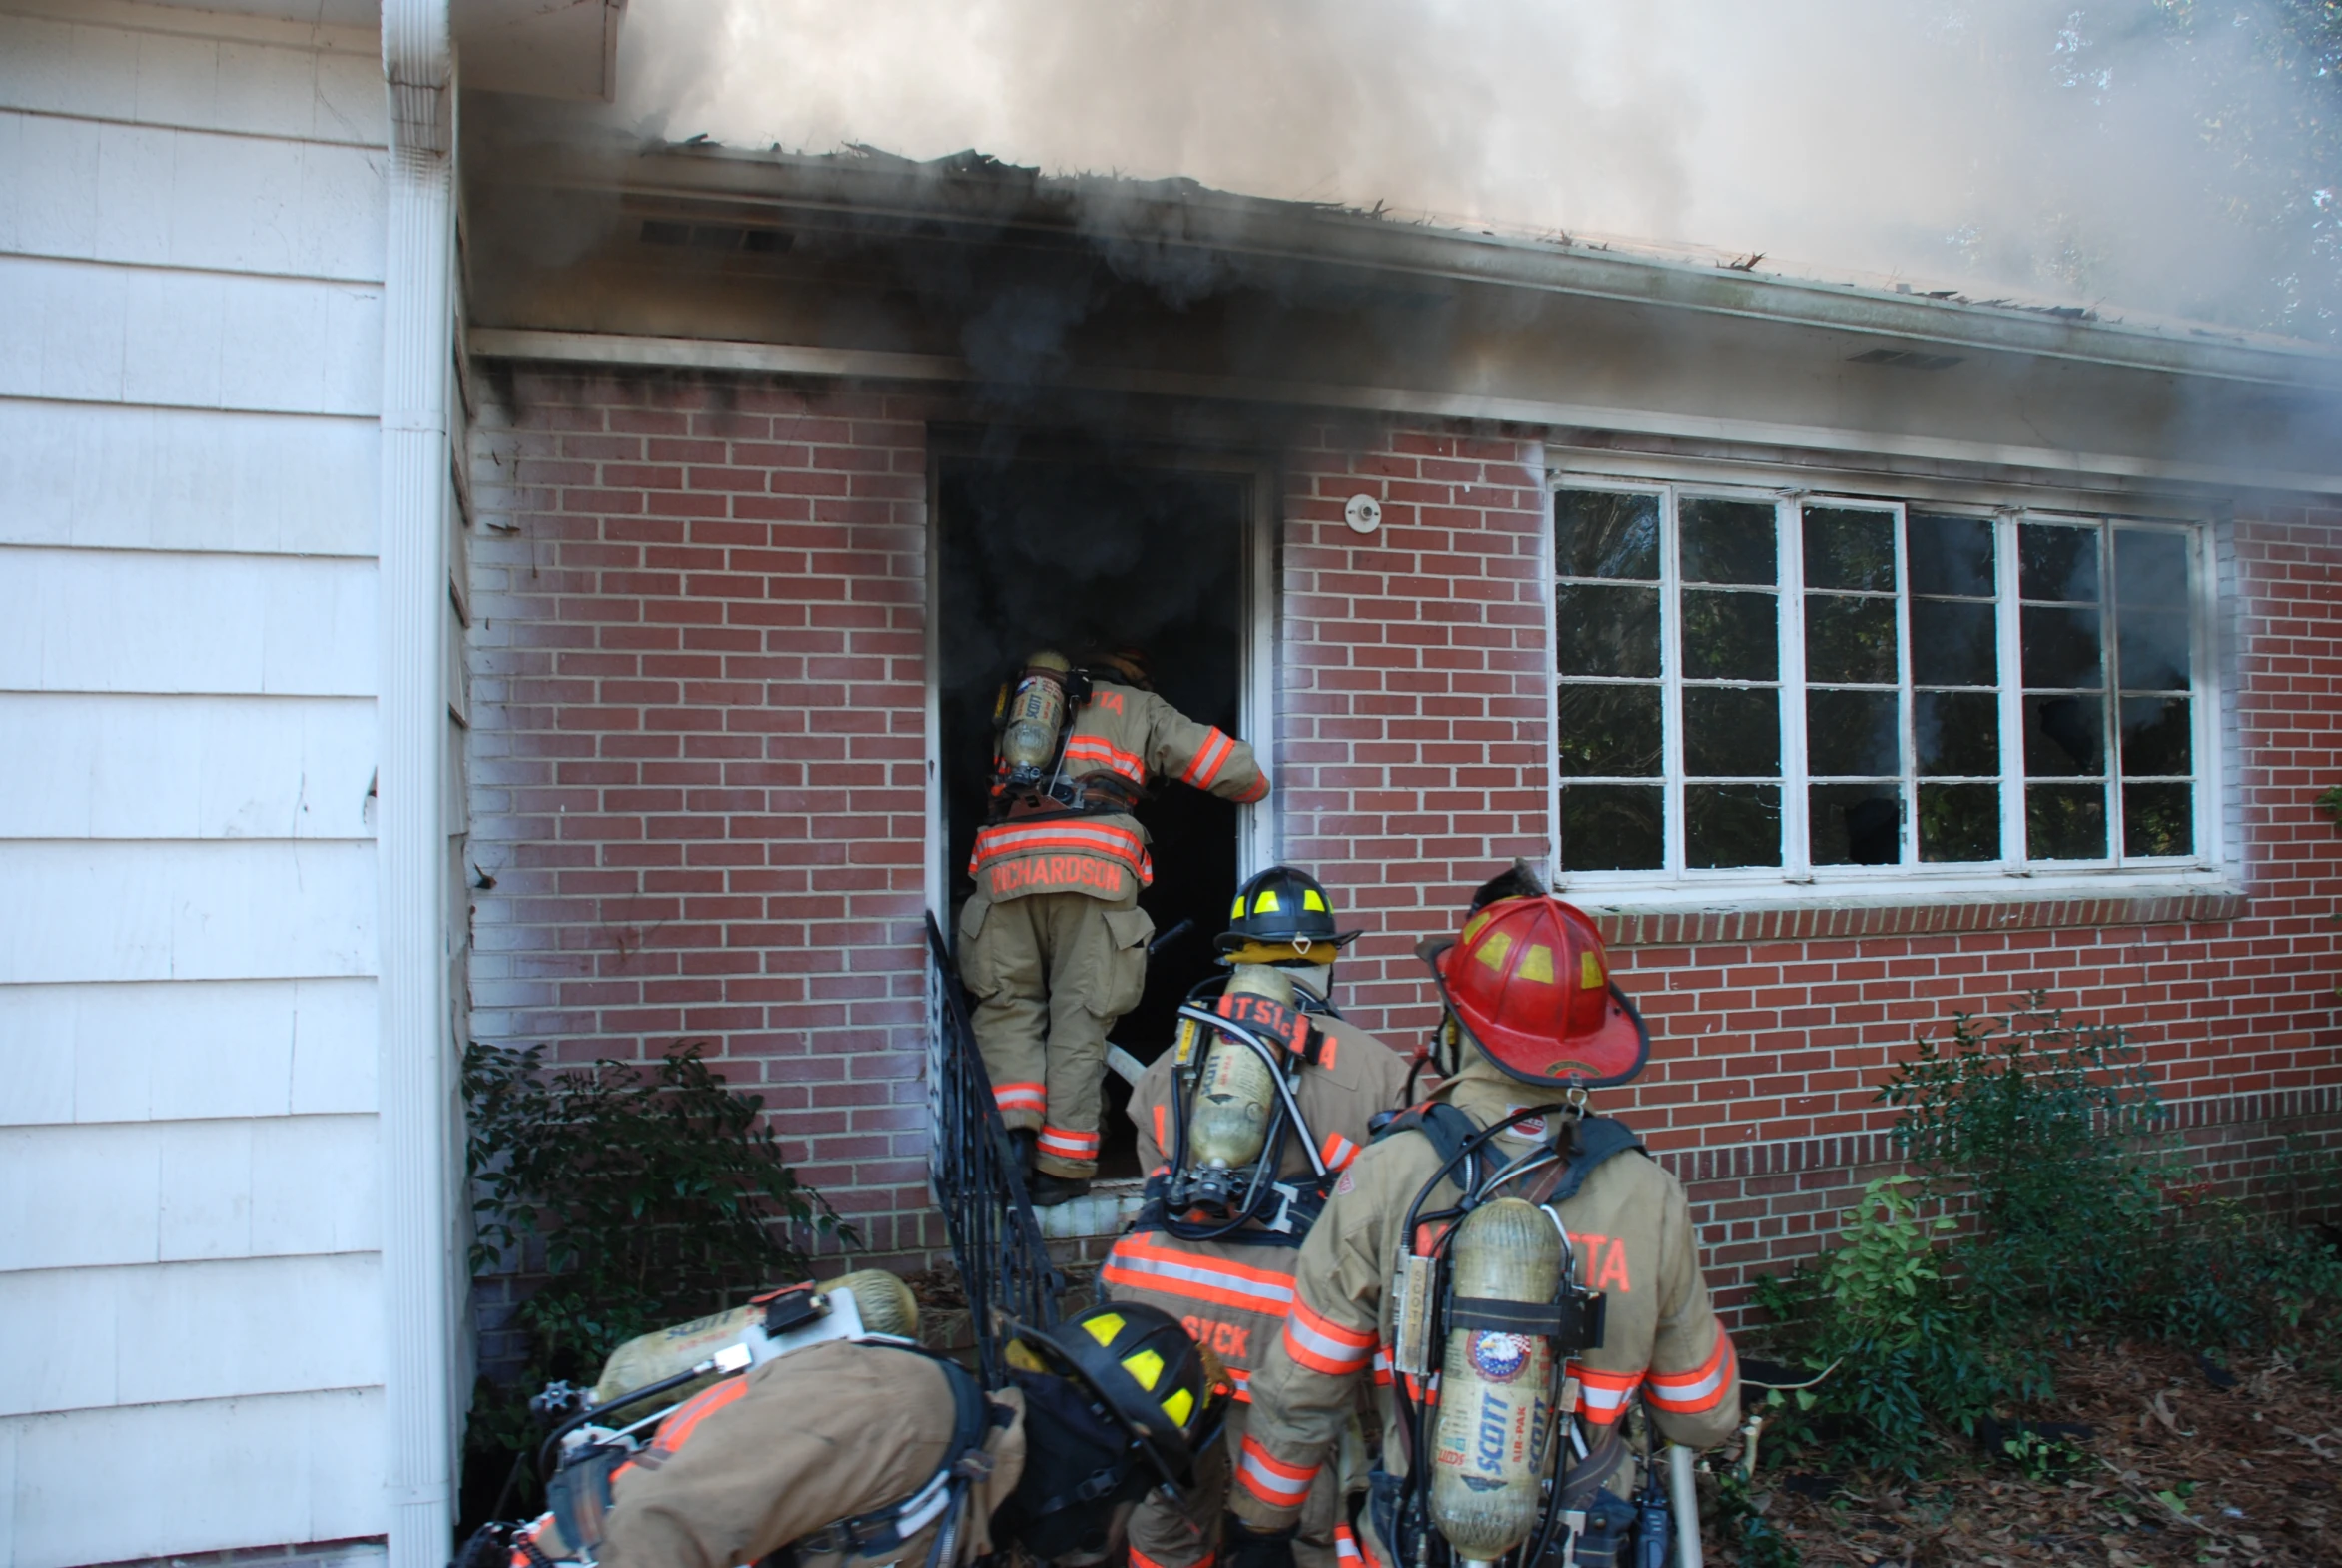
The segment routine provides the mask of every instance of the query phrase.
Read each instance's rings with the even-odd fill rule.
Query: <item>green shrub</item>
[[[2027,1357],[1994,1351],[1969,1298],[1945,1273],[1947,1250],[1941,1236],[1956,1223],[1949,1217],[1924,1218],[1915,1178],[1900,1175],[1870,1182],[1857,1205],[1845,1213],[1839,1245],[1786,1278],[1759,1281],[1757,1303],[1782,1327],[1811,1369],[1836,1368],[1819,1386],[1781,1407],[1781,1436],[1793,1442],[1825,1433],[1844,1459],[1864,1466],[1915,1473],[1932,1448],[1939,1423],[1969,1432],[1997,1401],[2034,1383]]]
[[[1921,1037],[1915,1057],[1897,1067],[1878,1098],[1901,1109],[1895,1139],[1929,1175],[1935,1191],[1969,1206],[1977,1234],[1991,1243],[1960,1247],[1959,1265],[1979,1312],[2000,1323],[2096,1321],[2123,1310],[2148,1267],[2161,1197],[2157,1177],[2170,1175],[2134,1150],[2163,1113],[2139,1054],[2119,1028],[2074,1026],[2035,993],[2025,1008],[1999,1025],[1956,1014],[1949,1043]]]
[[[1926,1178],[1899,1176],[1870,1183],[1832,1250],[1784,1278],[1760,1282],[1757,1296],[1792,1351],[1812,1369],[1839,1368],[1820,1388],[1783,1407],[1786,1439],[1827,1437],[1850,1462],[1912,1472],[1946,1427],[1968,1433],[1998,1404],[2042,1399],[2049,1393],[2047,1346],[2080,1333],[2136,1334],[2214,1351],[2342,1330],[2342,1255],[2301,1222],[2327,1212],[2336,1197],[2336,1161],[2290,1145],[2273,1186],[2290,1199],[2283,1214],[2217,1197],[2162,1130],[2163,1110],[2137,1052],[2118,1028],[2071,1023],[2038,995],[2001,1023],[1956,1016],[1948,1040],[1920,1039],[1915,1057],[1894,1069],[1879,1098],[1901,1110],[1894,1134]],[[2058,1456],[2029,1447],[2008,1456],[2022,1467],[2052,1463]]]
[[[470,1263],[474,1277],[541,1268],[542,1277],[514,1312],[528,1348],[519,1388],[482,1387],[473,1407],[474,1447],[517,1450],[531,1441],[524,1397],[547,1380],[592,1381],[610,1350],[640,1332],[726,1308],[771,1283],[805,1276],[810,1259],[798,1238],[808,1229],[854,1238],[816,1191],[798,1180],[761,1116],[762,1097],[735,1092],[686,1044],[646,1069],[607,1060],[582,1069],[547,1073],[539,1049],[513,1050],[474,1043],[464,1055],[463,1090],[468,1122],[467,1157],[476,1220]]]

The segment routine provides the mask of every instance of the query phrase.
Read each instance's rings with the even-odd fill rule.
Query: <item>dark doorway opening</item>
[[[1124,644],[1147,650],[1157,691],[1189,717],[1241,736],[1241,692],[1246,625],[1244,557],[1248,475],[1122,460],[1092,450],[1037,457],[948,456],[939,461],[937,518],[940,620],[941,780],[952,909],[975,891],[965,867],[985,810],[992,755],[991,715],[998,684],[1036,649]],[[1144,999],[1113,1031],[1114,1041],[1144,1063],[1170,1046],[1179,997],[1211,968],[1211,937],[1221,929],[1237,882],[1238,807],[1176,784],[1167,784],[1138,813],[1153,838],[1154,882],[1140,900],[1163,933],[1189,919],[1194,929],[1154,956]],[[1124,1082],[1109,1073],[1100,1176],[1138,1175]]]

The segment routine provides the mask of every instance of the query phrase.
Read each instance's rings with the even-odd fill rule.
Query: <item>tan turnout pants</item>
[[[1232,1457],[1241,1447],[1251,1406],[1236,1401],[1230,1405],[1222,1439],[1195,1460],[1194,1485],[1182,1509],[1154,1491],[1141,1501],[1130,1522],[1129,1539],[1133,1568],[1194,1568],[1216,1560],[1221,1515],[1226,1506]],[[1337,1568],[1336,1526],[1343,1522],[1340,1466],[1329,1462],[1318,1471],[1301,1511],[1293,1547],[1296,1568]]]
[[[1062,1178],[1088,1178],[1096,1173],[1108,1031],[1139,1001],[1146,979],[1146,946],[1155,928],[1133,893],[1107,901],[1076,892],[1040,892],[996,903],[979,891],[964,908],[959,923],[959,972],[975,1000],[973,1028],[1007,1128],[1038,1132],[1037,1168]]]

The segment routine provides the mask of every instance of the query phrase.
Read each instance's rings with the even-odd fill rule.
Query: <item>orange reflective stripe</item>
[[[1697,1414],[1714,1408],[1723,1400],[1736,1365],[1736,1354],[1727,1333],[1719,1326],[1716,1346],[1702,1366],[1690,1372],[1674,1374],[1651,1373],[1648,1379],[1649,1398],[1654,1407],[1674,1413]]]
[[[1238,1470],[1238,1480],[1254,1497],[1269,1507],[1280,1509],[1296,1507],[1305,1499],[1317,1472],[1318,1466],[1295,1466],[1276,1460],[1252,1437],[1247,1435],[1243,1442]]]
[[[1100,1272],[1108,1283],[1148,1289],[1218,1305],[1281,1316],[1293,1302],[1291,1274],[1248,1266],[1190,1252],[1155,1239],[1149,1232],[1137,1232],[1117,1240]]]
[[[693,1434],[705,1418],[743,1397],[747,1386],[745,1377],[731,1377],[693,1397],[677,1408],[659,1426],[653,1446],[670,1452],[679,1449]]]
[[[1169,1153],[1171,1140],[1167,1128],[1167,1107],[1159,1103],[1153,1107],[1153,1130],[1159,1149]]]
[[[1351,1527],[1345,1522],[1335,1524],[1335,1542],[1338,1564],[1353,1565],[1361,1563],[1363,1555]]]
[[[1579,1409],[1593,1425],[1613,1424],[1623,1412],[1626,1403],[1643,1379],[1642,1372],[1621,1373],[1586,1369],[1572,1362],[1567,1372],[1579,1380],[1581,1389]]]
[[[1042,1111],[1046,1104],[1045,1086],[1037,1082],[1015,1082],[996,1086],[994,1090],[996,1106],[1004,1110],[1023,1110]]]
[[[1087,1159],[1096,1157],[1100,1144],[1100,1135],[1096,1132],[1078,1132],[1044,1125],[1039,1134],[1038,1148],[1042,1152],[1070,1159]]]
[[[1211,728],[1205,741],[1180,777],[1180,781],[1200,789],[1208,788],[1234,750],[1234,742],[1219,729]]]
[[[1283,1338],[1286,1351],[1297,1363],[1327,1376],[1345,1376],[1355,1372],[1371,1359],[1375,1342],[1372,1332],[1348,1329],[1311,1310],[1305,1301],[1295,1297]]]
[[[1270,783],[1264,771],[1255,781],[1233,797],[1236,803],[1245,804],[1253,803],[1263,798],[1269,793]]]
[[[971,876],[1000,859],[1046,850],[1083,851],[1115,859],[1138,871],[1147,861],[1145,841],[1136,830],[1100,823],[1058,822],[1026,826],[1002,824],[985,827],[977,835],[968,868]]]
[[[1145,784],[1147,771],[1144,761],[1139,755],[1116,746],[1103,737],[1076,735],[1067,742],[1064,755],[1066,762],[1086,762],[1101,765],[1136,782]]]
[[[1333,1133],[1328,1135],[1320,1152],[1320,1157],[1329,1174],[1341,1172],[1359,1155],[1359,1148],[1340,1133]]]

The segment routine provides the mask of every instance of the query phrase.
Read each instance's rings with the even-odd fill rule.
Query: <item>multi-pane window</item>
[[[1722,873],[1833,880],[1872,868],[2002,870],[2189,860],[2198,853],[2201,788],[2196,534],[2183,525],[2026,517],[1871,500],[1705,493],[1691,487],[1571,486],[1555,493],[1557,704],[1563,869],[1570,872]]]

